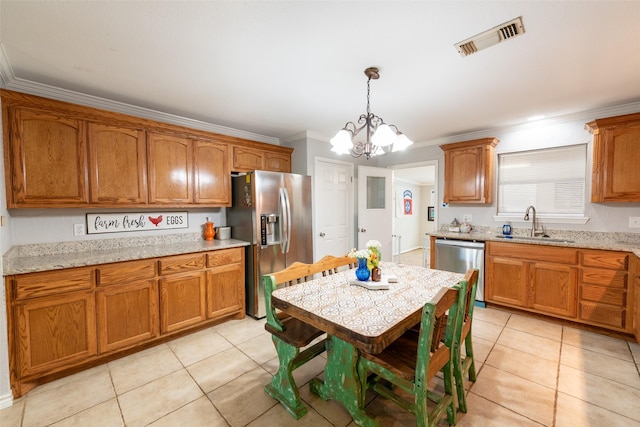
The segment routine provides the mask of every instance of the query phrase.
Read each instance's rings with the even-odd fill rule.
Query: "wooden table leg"
[[[310,390],[325,400],[337,400],[347,409],[358,426],[369,427],[379,427],[379,421],[368,416],[364,410],[359,406],[361,390],[357,372],[358,351],[354,346],[334,336],[329,335],[327,347],[327,362],[324,372],[324,381],[313,379],[310,384]]]

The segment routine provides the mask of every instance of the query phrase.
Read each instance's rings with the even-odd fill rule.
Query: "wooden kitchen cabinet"
[[[149,196],[149,203],[154,204],[163,204],[184,205],[193,203],[193,142],[188,138],[156,133],[148,133]]]
[[[494,148],[500,141],[496,138],[485,138],[481,139],[443,145],[439,146],[444,152],[445,161],[444,184],[444,202],[451,203],[491,204],[493,200],[494,174]]]
[[[231,170],[229,162],[228,145],[211,141],[194,141],[194,151],[195,157],[194,162],[195,168],[194,172],[195,190],[194,202],[197,204],[204,204],[222,206],[231,206],[231,184],[230,182]]]
[[[576,304],[578,268],[578,249],[512,243],[488,242],[485,263],[485,296],[487,301],[566,318],[576,318]]]
[[[232,170],[238,172],[247,172],[257,170],[262,170],[291,173],[291,155],[292,149],[284,147],[279,147],[280,151],[276,151],[275,146],[272,150],[268,150],[244,146],[233,146],[232,153]]]
[[[240,319],[244,317],[245,309],[245,290],[243,286],[239,288],[238,283],[244,283],[244,248],[233,248],[209,253],[207,263],[209,267],[206,277],[207,295],[207,318],[214,319],[230,314],[237,313],[236,318]]]
[[[636,256],[630,256],[631,261],[630,268],[630,273],[632,278],[632,296],[631,300],[632,302],[631,306],[632,322],[632,330],[637,342],[640,343],[640,258]]]
[[[85,128],[84,122],[55,111],[41,110],[8,104],[3,109],[6,179],[8,208],[74,206],[80,206],[88,203]]]
[[[598,119],[586,124],[586,129],[593,133],[593,158],[592,189],[591,202],[640,202],[640,174],[637,169],[640,162],[640,112],[621,116]]]
[[[158,288],[156,277],[156,260],[141,260],[102,265],[97,268],[97,282],[98,286],[96,291],[98,346],[99,353],[104,353],[126,348],[148,341],[158,336],[159,332]]]
[[[159,281],[160,293],[160,310],[161,330],[163,334],[186,328],[203,322],[206,318],[206,284],[204,271],[206,254],[190,254],[163,258],[159,261],[159,273],[161,277]]]
[[[90,203],[97,205],[146,205],[148,200],[147,193],[147,170],[146,135],[144,131],[140,129],[89,122],[88,127],[89,177]]]
[[[279,153],[265,152],[265,170],[279,172],[291,172],[291,158],[290,154]]]

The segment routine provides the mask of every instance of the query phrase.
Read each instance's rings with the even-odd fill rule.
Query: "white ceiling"
[[[47,85],[274,138],[281,141],[307,131],[327,140],[348,121],[355,121],[366,108],[366,67],[379,66],[382,78],[371,83],[371,110],[419,143],[454,135],[520,123],[538,113],[551,117],[640,101],[640,1],[216,1],[0,1],[0,75],[6,86],[30,84]],[[523,18],[526,34],[464,58],[459,56],[453,44],[519,16]]]

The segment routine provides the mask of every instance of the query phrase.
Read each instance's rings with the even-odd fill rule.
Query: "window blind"
[[[498,214],[511,214],[524,212],[529,205],[534,205],[538,214],[563,215],[571,215],[584,214],[585,204],[586,158],[586,144],[513,153],[498,154]]]

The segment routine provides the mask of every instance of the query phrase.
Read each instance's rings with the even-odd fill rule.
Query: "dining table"
[[[432,300],[443,287],[451,287],[464,278],[463,274],[392,262],[381,262],[382,278],[380,282],[359,282],[355,276],[355,270],[347,270],[275,290],[272,295],[272,303],[274,307],[327,333],[326,349],[327,357],[323,379],[315,378],[310,383],[310,390],[325,400],[337,400],[348,410],[356,424],[360,426],[378,426],[378,420],[368,416],[359,402],[363,402],[364,398],[357,372],[358,352],[378,353],[411,328],[420,322],[423,305]],[[369,287],[387,288],[383,289],[369,289]]]

